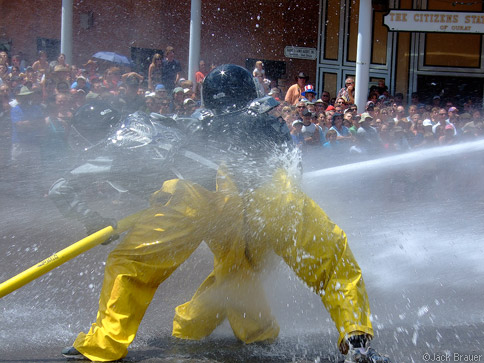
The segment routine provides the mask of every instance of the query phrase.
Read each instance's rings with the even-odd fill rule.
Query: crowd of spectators
[[[123,114],[139,111],[190,116],[200,105],[200,89],[204,78],[210,69],[201,61],[194,82],[184,79],[182,69],[172,47],[167,47],[164,56],[155,53],[146,75],[133,72],[128,68],[91,59],[80,66],[66,64],[65,55],[60,54],[56,60],[49,62],[44,51],[39,52],[38,58],[30,65],[18,55],[10,56],[5,52],[0,52],[0,166],[20,166],[27,168],[37,165],[54,165],[67,168],[63,163],[72,152],[68,142],[72,120],[78,108],[92,101],[106,102]],[[349,76],[344,86],[333,98],[326,90],[319,96],[305,72],[298,72],[294,83],[284,92],[275,80],[267,80],[263,64],[260,60],[255,66],[253,74],[260,93],[274,97],[281,103],[273,113],[288,125],[294,142],[303,152],[332,157],[358,155],[375,155],[412,150],[439,145],[447,145],[482,137],[484,133],[481,107],[468,100],[442,99],[440,94],[432,95],[431,103],[421,103],[417,93],[412,94],[409,104],[404,103],[402,94],[391,95],[383,80],[370,88],[365,110],[358,110],[354,102],[355,80]]]
[[[473,104],[472,100],[442,99],[441,95],[432,95],[430,103],[419,102],[419,93],[411,94],[411,101],[407,106],[403,101],[403,95],[399,93],[391,95],[383,80],[370,88],[365,110],[359,111],[354,103],[355,80],[351,77],[347,78],[344,86],[332,100],[330,93],[324,90],[320,99],[312,84],[308,84],[308,76],[303,71],[297,75],[295,83],[289,89],[282,104],[281,115],[290,129],[294,141],[304,153],[314,152],[333,156],[370,155],[383,155],[398,152],[402,152],[440,145],[448,145],[484,137],[484,132],[481,105]]]

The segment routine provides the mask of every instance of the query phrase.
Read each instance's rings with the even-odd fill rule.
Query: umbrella
[[[104,52],[98,52],[96,53],[91,57],[103,60],[122,65],[131,66],[131,61],[125,56],[118,54],[114,52],[108,52],[102,51]]]

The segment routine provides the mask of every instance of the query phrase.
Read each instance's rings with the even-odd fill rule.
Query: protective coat
[[[187,259],[203,240],[207,243],[214,255],[214,270],[201,285],[190,301],[177,307],[173,325],[173,336],[186,339],[200,339],[207,336],[227,317],[237,338],[247,343],[275,339],[280,329],[271,313],[258,275],[268,254],[274,252],[283,258],[299,277],[320,296],[338,329],[340,344],[345,336],[357,332],[373,335],[368,301],[360,269],[349,248],[344,232],[327,217],[320,207],[300,190],[296,182],[284,172],[278,171],[270,182],[256,189],[240,193],[226,172],[218,171],[216,191],[210,191],[192,182],[177,179],[166,181],[161,189],[152,196],[150,207],[118,247],[112,251],[107,261],[97,320],[87,334],[81,332],[73,346],[90,360],[109,361],[120,359],[126,355],[128,346],[133,340],[144,314],[158,287],[181,264]]]

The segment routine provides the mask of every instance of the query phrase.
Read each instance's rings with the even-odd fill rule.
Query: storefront
[[[407,96],[417,91],[423,99],[442,93],[442,96],[475,97],[482,98],[483,94],[482,78],[484,78],[482,39],[482,35],[470,32],[462,33],[408,31],[391,31],[384,23],[385,11],[374,10],[373,15],[373,22],[370,76],[370,83],[383,78],[392,93],[400,92]],[[321,5],[321,17],[319,34],[317,74],[318,86],[334,95],[343,85],[346,77],[355,75],[358,26],[359,0],[322,0]],[[424,13],[430,11],[447,11],[450,15],[460,12],[473,13],[468,21],[481,22],[480,13],[483,9],[482,3],[465,3],[442,0],[432,0],[417,2],[403,0],[399,2],[389,2],[389,9],[420,10]],[[464,27],[453,31],[469,31]]]

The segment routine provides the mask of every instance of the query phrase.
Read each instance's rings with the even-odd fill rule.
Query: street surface
[[[375,334],[374,347],[392,357],[394,363],[441,361],[469,361],[474,356],[484,363],[484,312],[482,299],[484,288],[484,197],[480,184],[483,180],[482,169],[475,167],[475,162],[484,160],[482,152],[469,155],[388,170],[368,170],[304,181],[304,188],[347,233],[350,245],[362,269],[371,302]],[[280,338],[273,344],[244,345],[235,339],[227,322],[218,328],[210,338],[197,342],[176,340],[170,336],[174,308],[189,299],[197,287],[211,270],[212,256],[204,244],[160,287],[124,362],[334,362],[341,358],[336,347],[337,332],[318,297],[308,290],[280,260],[275,259],[272,271],[266,278],[267,293],[281,328]],[[105,259],[113,245],[95,248],[56,269],[0,300],[0,362],[64,362],[60,349],[71,344],[80,331],[87,331],[95,318]],[[0,173],[0,283],[83,237],[83,229],[78,223],[64,219],[41,191],[23,192],[13,171],[5,167]],[[143,207],[143,202],[133,197],[115,195],[100,187],[94,204],[103,214],[120,218]],[[314,164],[304,170],[314,170]]]

